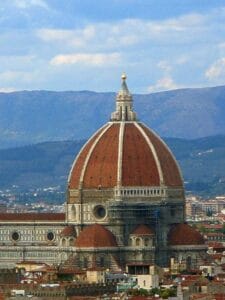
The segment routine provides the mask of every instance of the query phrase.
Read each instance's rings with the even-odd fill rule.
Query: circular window
[[[48,232],[47,234],[47,238],[50,242],[51,241],[54,239],[54,233],[52,232]]]
[[[94,214],[96,218],[101,219],[105,217],[106,215],[106,209],[101,205],[97,205],[94,209]]]
[[[12,240],[17,241],[19,240],[20,236],[18,232],[13,232],[11,236]]]

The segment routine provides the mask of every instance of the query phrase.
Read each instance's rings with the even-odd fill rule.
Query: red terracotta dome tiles
[[[91,248],[110,247],[117,247],[117,244],[116,239],[112,232],[107,229],[103,226],[99,224],[94,224],[84,228],[79,235],[75,242],[75,247],[82,248]]]
[[[105,188],[112,187],[116,186],[117,182],[117,174],[118,154],[119,132],[119,124],[112,124],[103,135],[99,140],[95,146],[90,156],[84,175],[83,186],[86,188],[94,188],[101,187]]]
[[[76,189],[74,188],[78,188],[80,179],[81,177],[82,169],[84,166],[86,158],[91,148],[95,141],[99,136],[105,128],[107,125],[97,131],[97,133],[93,135],[94,136],[90,139],[89,140],[81,151],[78,155],[75,163],[71,172],[71,176],[69,180],[69,188]]]
[[[147,128],[144,125],[140,124],[140,125],[143,129],[148,137],[154,146],[160,163],[163,175],[164,180],[164,184],[168,186],[183,186],[182,180],[179,169],[174,158],[170,152],[164,144],[160,139],[159,137],[158,137]]]
[[[76,237],[76,233],[75,229],[73,225],[69,225],[67,226],[61,231],[60,235],[64,237],[69,237],[73,236],[71,237]]]
[[[144,224],[140,224],[142,225],[138,225],[131,234],[134,235],[154,235],[154,231],[148,226]]]
[[[168,241],[170,245],[203,245],[204,243],[204,239],[202,235],[195,229],[189,225],[187,224],[175,224],[171,229],[168,235]]]
[[[82,179],[84,188],[111,188],[117,185],[118,180],[117,176],[121,173],[121,185],[126,187],[131,186],[160,186],[160,175],[166,186],[183,186],[180,171],[173,156],[163,142],[152,132],[148,128],[141,124],[135,125],[137,123],[124,123],[124,133],[122,137],[122,154],[121,172],[118,172],[118,157],[120,133],[120,129],[121,123],[113,123],[100,129],[84,147],[80,153],[73,167],[69,182],[69,188],[78,188],[80,182]],[[149,142],[155,150],[156,155],[152,153]],[[83,178],[81,178],[82,174],[83,169]]]
[[[124,132],[123,149],[123,153],[122,158],[123,158],[122,169],[122,186],[158,186],[160,182],[159,178],[159,174],[157,168],[153,155],[145,139],[139,130],[135,126],[134,124],[126,124]]]

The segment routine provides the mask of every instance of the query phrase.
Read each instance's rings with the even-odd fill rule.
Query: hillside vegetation
[[[111,112],[115,109],[115,93],[98,93],[86,91],[77,92],[23,91],[24,92],[0,93],[0,148],[12,147],[48,141],[61,140],[78,140],[87,138],[103,124],[109,120]],[[134,108],[137,112],[138,118],[160,134],[160,136],[167,136],[192,139],[212,135],[225,134],[225,86],[220,87],[196,89],[184,89],[145,95],[134,95]]]
[[[18,185],[21,190],[26,190],[36,187],[46,187],[60,185],[65,189],[70,168],[75,157],[81,147],[84,143],[84,139],[80,141],[70,141],[48,142],[27,146],[9,149],[4,149],[0,150],[0,188],[10,188],[14,185]],[[189,140],[173,138],[166,138],[165,140],[174,153],[180,164],[184,178],[187,192],[194,192],[206,196],[221,194],[225,194],[225,135],[223,136],[216,136],[197,139],[193,140]]]

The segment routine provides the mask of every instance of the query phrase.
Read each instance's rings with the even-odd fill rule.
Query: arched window
[[[137,238],[136,241],[136,246],[140,246],[141,241],[140,238]]]
[[[86,268],[88,267],[88,259],[89,258],[85,257],[83,259],[83,267]]]
[[[73,205],[71,210],[72,214],[72,218],[75,219],[76,217],[76,209],[74,205]]]
[[[149,246],[149,239],[147,238],[145,238],[144,243],[145,246]]]
[[[66,239],[64,237],[62,240],[62,246],[65,247],[66,245]]]
[[[192,267],[192,260],[191,256],[188,256],[186,260],[187,271],[188,269],[189,271]]]
[[[74,246],[74,240],[75,239],[71,238],[69,240],[69,246]]]
[[[100,257],[100,267],[104,267],[105,263],[105,261],[104,257]]]

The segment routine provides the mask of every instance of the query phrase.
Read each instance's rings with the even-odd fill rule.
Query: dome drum
[[[81,195],[82,197],[82,203],[89,203],[98,201],[102,202],[108,201],[108,199],[128,201],[131,202],[140,199],[147,202],[151,199],[151,201],[156,200],[160,200],[165,198],[172,198],[177,199],[184,198],[184,193],[183,188],[179,187],[176,188],[163,186],[153,186],[151,187],[147,186],[139,187],[141,186],[127,187],[121,187],[117,186],[113,188],[103,188],[103,187],[88,189],[80,189],[82,190],[74,189],[70,189],[68,192],[68,201],[70,204],[81,203]]]
[[[171,196],[175,197],[175,196],[179,197],[183,197],[184,195],[183,188],[174,188],[163,186],[154,186],[150,187],[148,186],[144,187],[118,187],[114,188],[114,198],[117,199],[127,199],[131,200],[133,199],[142,198],[142,200],[146,199],[148,202],[149,198],[153,199],[154,198],[159,199],[163,197],[167,197]]]

